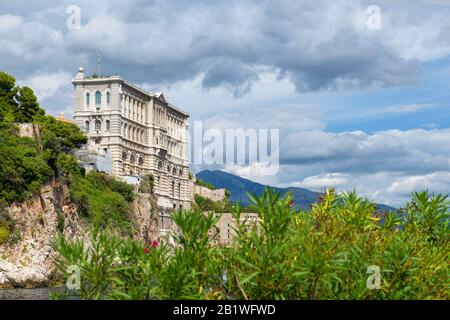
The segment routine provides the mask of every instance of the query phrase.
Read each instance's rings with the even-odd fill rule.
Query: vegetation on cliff
[[[194,197],[194,201],[193,206],[199,210],[202,211],[226,212],[228,212],[232,210],[232,206],[227,197],[224,200],[220,201],[215,201],[195,193]]]
[[[84,176],[80,175],[74,175],[70,183],[70,195],[71,201],[77,205],[78,213],[83,217],[95,228],[100,228],[108,230],[110,232],[114,230],[125,236],[129,236],[132,234],[134,225],[129,218],[129,213],[131,209],[130,203],[133,201],[134,193],[133,186],[117,180],[108,175],[92,171]]]
[[[31,194],[39,191],[42,184],[66,171],[68,162],[76,162],[70,154],[70,150],[77,147],[86,142],[86,138],[76,125],[56,121],[53,117],[45,115],[45,111],[40,107],[31,88],[16,86],[14,77],[0,71],[0,156],[2,160],[0,164],[0,203],[5,207],[13,202],[26,200]],[[26,137],[20,137],[18,124],[27,123],[34,124],[39,132],[38,136],[34,138]]]
[[[33,194],[39,192],[42,185],[52,179],[59,177],[67,171],[70,163],[78,165],[76,161],[70,154],[70,150],[86,142],[86,136],[74,125],[58,122],[53,117],[45,115],[45,111],[40,107],[31,88],[16,86],[15,78],[3,72],[0,72],[0,156],[1,160],[0,165],[0,244],[17,239],[17,234],[15,226],[6,209],[12,202],[30,200]],[[19,137],[19,127],[20,123],[29,123],[35,131],[35,137]]]
[[[176,212],[173,217],[181,232],[175,236],[175,246],[151,246],[135,241],[125,240],[103,233],[93,234],[93,246],[88,249],[80,242],[71,244],[60,237],[55,246],[60,254],[59,268],[66,278],[71,276],[68,266],[80,267],[81,288],[70,293],[85,299],[449,299],[448,280],[449,275],[448,261],[450,249],[448,236],[450,207],[446,197],[425,192],[415,193],[410,203],[397,215],[391,213],[380,216],[373,203],[365,201],[354,193],[336,195],[329,191],[308,211],[297,211],[293,205],[291,195],[280,196],[268,190],[260,198],[252,197],[253,211],[259,213],[261,222],[253,227],[243,222],[238,223],[234,245],[227,247],[211,245],[208,233],[218,220],[214,214],[205,214],[199,210]],[[379,287],[371,280],[378,267],[380,272]],[[232,215],[240,222],[241,209],[236,208]]]
[[[207,182],[199,178],[197,178],[195,183],[200,186],[205,187],[211,190],[215,190],[215,186],[214,185]]]
[[[123,182],[118,181],[107,175],[93,172],[85,175],[76,158],[72,155],[72,151],[87,142],[87,137],[76,125],[58,121],[51,116],[46,115],[44,110],[40,107],[31,88],[16,86],[14,77],[0,71],[0,156],[1,160],[0,165],[0,244],[5,243],[14,233],[14,224],[8,217],[6,208],[14,202],[21,202],[31,199],[32,194],[39,193],[42,185],[55,178],[62,180],[69,185],[71,198],[77,205],[80,214],[95,228],[116,229],[121,234],[129,235],[133,227],[128,215],[134,194],[133,187]],[[19,137],[19,125],[23,123],[27,123],[33,126],[35,133],[33,137]],[[63,222],[61,218],[58,229],[63,229]]]

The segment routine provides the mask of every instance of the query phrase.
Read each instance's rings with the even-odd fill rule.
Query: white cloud
[[[46,99],[56,94],[60,94],[59,90],[63,87],[72,86],[71,81],[73,77],[70,73],[61,71],[60,72],[50,73],[38,73],[30,76],[22,81],[18,81],[21,85],[25,85],[31,87],[34,91],[37,97],[42,100]]]
[[[430,109],[433,108],[433,104],[411,104],[407,105],[404,105],[387,107],[384,109],[386,112],[395,113],[412,113]]]
[[[410,176],[395,180],[391,184],[387,190],[387,192],[395,194],[404,195],[408,195],[412,191],[428,190],[439,193],[448,193],[450,190],[450,172],[434,172],[429,174],[423,175],[418,175]]]
[[[282,143],[280,155],[281,161],[280,167],[276,176],[262,176],[258,174],[258,167],[254,164],[246,166],[224,166],[225,170],[233,172],[252,180],[267,184],[285,187],[290,186],[301,187],[318,191],[325,187],[334,187],[339,191],[347,191],[356,190],[361,194],[375,201],[399,207],[410,198],[410,192],[428,189],[432,192],[446,193],[450,192],[450,148],[445,147],[450,145],[450,129],[442,129],[424,130],[420,129],[407,131],[393,130],[383,131],[372,134],[365,133],[361,131],[334,133],[317,130],[302,132],[287,132],[287,136],[281,137]]]
[[[337,173],[326,173],[307,177],[299,182],[290,183],[290,186],[305,188],[316,191],[320,191],[324,188],[335,188],[342,187],[348,185],[351,176],[347,174]]]
[[[193,1],[187,5],[183,2],[156,1],[149,3],[138,0],[128,0],[126,5],[118,1],[91,1],[84,0],[75,2],[81,10],[82,29],[68,31],[65,21],[68,17],[63,4],[44,3],[33,10],[34,14],[28,13],[29,5],[23,5],[23,15],[3,15],[0,19],[0,56],[9,54],[19,59],[39,62],[47,60],[47,65],[40,66],[47,72],[57,64],[72,68],[74,60],[93,66],[95,53],[99,50],[109,64],[104,71],[126,73],[135,82],[174,82],[194,79],[203,74],[202,87],[207,88],[219,87],[231,89],[236,96],[246,93],[259,78],[261,70],[269,69],[281,78],[290,80],[299,92],[327,89],[338,90],[371,87],[387,87],[408,84],[417,80],[421,73],[419,60],[447,56],[450,52],[450,44],[444,39],[449,24],[446,10],[435,10],[431,5],[422,11],[404,1],[404,10],[399,10],[396,5],[384,3],[382,7],[383,26],[379,33],[366,29],[366,6],[361,1],[347,0],[336,2],[317,0],[263,2],[253,1],[221,1],[217,2]],[[5,6],[7,11],[11,6],[2,3],[0,9]],[[21,12],[18,4],[13,11]]]
[[[351,114],[345,109],[326,114],[326,109],[320,107],[320,102],[310,103],[306,91],[329,90],[351,90],[357,88],[391,87],[414,83],[421,78],[422,63],[450,55],[450,26],[448,1],[432,0],[396,1],[378,0],[382,15],[382,27],[379,31],[367,30],[365,9],[372,1],[345,0],[331,3],[324,0],[280,1],[193,1],[188,4],[183,1],[94,1],[82,0],[73,2],[81,7],[82,30],[68,30],[65,21],[68,16],[63,5],[54,1],[30,2],[20,0],[0,3],[0,40],[0,68],[21,79],[19,83],[31,86],[48,113],[71,112],[74,95],[70,81],[77,67],[85,66],[89,73],[95,67],[97,50],[102,53],[104,73],[120,73],[128,79],[155,90],[168,92],[169,99],[190,112],[194,119],[204,119],[206,127],[229,128],[281,128],[281,173],[275,177],[260,177],[255,167],[229,169],[253,179],[272,184],[296,184],[317,188],[321,184],[333,184],[341,189],[357,187],[358,191],[381,202],[397,204],[404,200],[409,189],[428,187],[440,191],[450,190],[447,172],[450,172],[450,129],[416,130],[390,130],[370,134],[362,131],[326,132],[325,118],[367,119],[382,113],[407,114],[431,109],[435,105],[420,102],[380,108],[373,115],[364,108]],[[424,128],[433,129],[433,123]]]
[[[51,61],[51,58],[59,60],[61,58],[55,55],[58,51],[63,43],[63,36],[61,31],[55,30],[45,24],[31,21],[27,21],[21,16],[5,14],[7,15],[0,15],[0,58],[5,59],[14,66],[18,63],[39,63],[47,59]],[[4,65],[5,61],[1,64]]]
[[[352,171],[367,171],[371,172],[380,170],[414,172],[421,170],[450,170],[448,160],[450,156],[450,148],[444,147],[450,144],[450,129],[439,129],[429,130],[418,129],[405,131],[397,130],[389,130],[369,134],[359,131],[334,133],[317,130],[304,132],[300,131],[292,132],[281,138],[282,142],[281,149],[281,158],[290,163],[315,164],[328,169]]]

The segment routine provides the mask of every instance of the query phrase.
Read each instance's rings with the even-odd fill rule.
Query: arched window
[[[124,126],[123,135],[126,139],[127,137],[127,124],[125,123]]]
[[[86,106],[88,106],[89,108],[90,102],[90,94],[88,91],[86,94]]]
[[[126,151],[123,151],[122,155],[122,159],[124,163],[127,159],[127,155]]]
[[[100,131],[101,129],[101,122],[100,120],[96,120],[95,123],[95,129],[96,131]]]
[[[179,198],[181,198],[181,183],[179,182],[178,186]]]
[[[108,106],[110,103],[110,93],[109,90],[106,94],[106,102]]]
[[[110,128],[110,120],[106,120],[106,130],[108,130],[109,132]]]
[[[87,121],[85,123],[86,132],[89,133],[90,129],[90,123],[91,122]]]
[[[136,159],[134,154],[133,153],[130,157],[130,163],[134,165],[135,163],[136,165]]]
[[[97,109],[99,109],[101,104],[101,92],[99,91],[98,90],[95,94],[95,104]]]
[[[144,164],[144,158],[142,157],[140,157],[138,161],[139,166],[143,166]]]
[[[172,197],[175,197],[175,181],[172,181]]]

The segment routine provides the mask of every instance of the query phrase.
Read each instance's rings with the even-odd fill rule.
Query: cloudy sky
[[[102,53],[102,74],[118,74],[148,90],[165,92],[170,102],[191,113],[191,121],[202,120],[206,128],[280,128],[280,170],[276,176],[260,176],[256,165],[225,167],[230,171],[260,182],[283,186],[297,186],[317,190],[324,186],[333,186],[340,190],[356,189],[371,199],[396,206],[403,204],[412,190],[421,189],[447,193],[450,187],[450,0],[359,1],[353,0],[330,1],[320,0],[233,1],[167,1],[118,0],[108,1],[28,1],[18,0],[0,2],[0,69],[13,74],[21,85],[29,85],[34,89],[42,105],[51,114],[62,112],[71,115],[73,102],[71,81],[78,67],[84,66],[88,74],[95,72],[97,53]],[[366,10],[369,5],[379,6],[381,15],[381,28],[367,28],[369,15]],[[75,29],[70,9],[73,4],[80,9],[80,27]]]

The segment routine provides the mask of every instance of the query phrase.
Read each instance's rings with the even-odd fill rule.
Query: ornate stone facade
[[[160,210],[160,229],[165,229],[170,220],[168,216],[174,208],[185,208],[190,207],[191,197],[189,187],[186,131],[188,127],[188,114],[167,102],[163,94],[151,93],[139,88],[118,76],[86,77],[81,67],[73,82],[75,89],[75,107],[74,118],[77,124],[88,136],[90,147],[102,151],[110,152],[112,156],[112,174],[119,177],[139,177],[149,173],[153,174],[155,181],[155,192]]]

